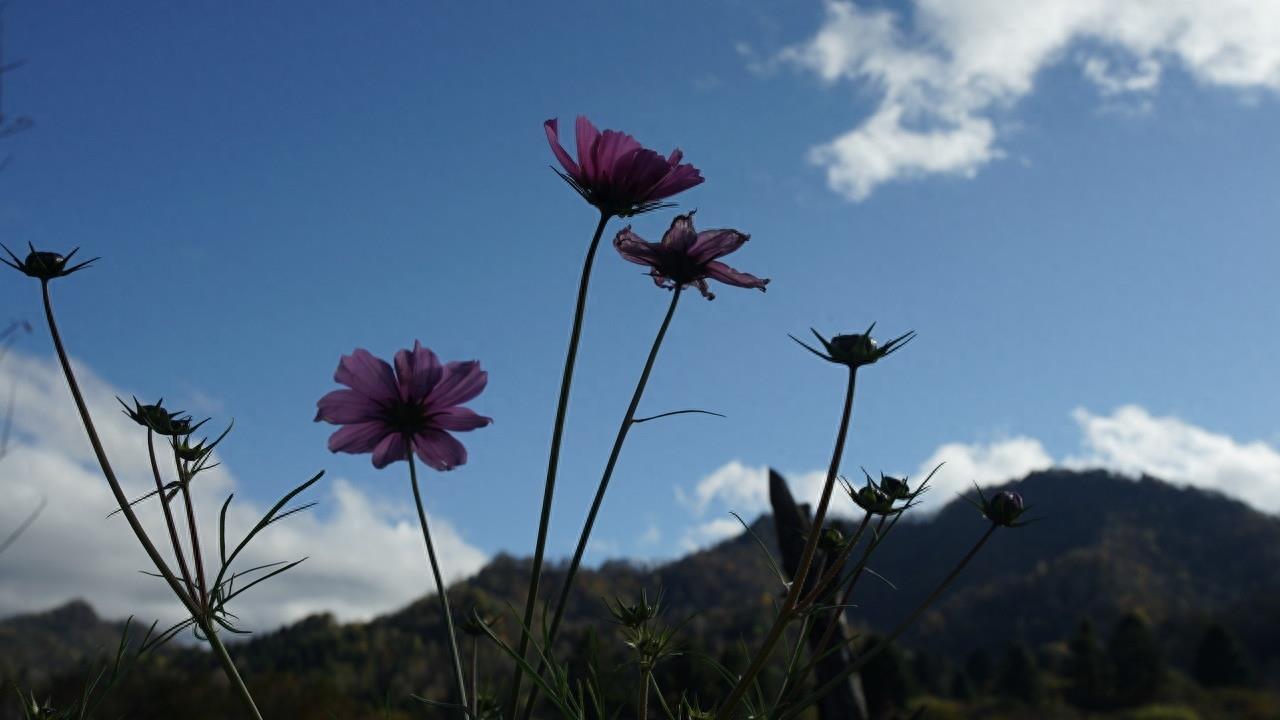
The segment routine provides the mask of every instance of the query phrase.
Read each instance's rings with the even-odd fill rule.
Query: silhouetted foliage
[[[1112,665],[1115,669],[1115,684],[1113,697],[1121,706],[1137,706],[1155,699],[1166,680],[1167,671],[1163,654],[1147,622],[1138,613],[1128,613],[1118,622],[1108,645],[1108,652]]]
[[[1207,687],[1246,687],[1254,684],[1254,673],[1243,648],[1238,640],[1226,627],[1219,623],[1213,623],[1206,631],[1198,646],[1192,670],[1194,678],[1201,684]]]

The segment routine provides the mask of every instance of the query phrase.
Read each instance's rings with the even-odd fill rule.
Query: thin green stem
[[[478,719],[479,690],[478,685],[478,634],[472,637],[470,676],[471,689],[470,704],[471,718]]]
[[[420,523],[427,552],[437,590],[450,647],[450,658],[454,671],[460,707],[468,707],[467,694],[460,655],[451,611],[424,508],[417,477],[411,438],[406,437],[405,442],[411,482]]]
[[[638,712],[637,716],[638,720],[648,720],[649,680],[651,673],[648,669],[642,669],[640,675],[638,706]]]
[[[189,473],[189,468],[185,467],[174,448],[174,461],[180,487],[186,511],[187,521],[199,592],[199,600],[202,606],[207,606],[209,600],[202,554],[194,509],[189,487],[192,477]]]
[[[157,462],[154,446],[154,433],[149,426],[147,432],[147,446],[158,498],[162,507],[171,543],[182,577],[191,596],[196,598],[196,589],[180,541],[176,525]]]
[[[978,541],[934,590],[912,613],[868,651],[859,655],[857,659],[837,675],[805,697],[800,703],[786,711],[778,720],[788,720],[800,714],[809,706],[849,677],[859,671],[882,652],[920,617],[928,607],[939,598],[945,590],[976,555],[1000,526],[993,522]]]
[[[517,654],[518,660],[526,659],[534,618],[549,526],[562,439],[573,376],[584,317],[591,272],[600,240],[611,215],[608,211],[602,211],[582,267],[570,339],[563,371],[549,454],[538,533],[521,629],[521,637]],[[523,673],[518,661],[514,671],[506,716],[514,718],[519,700]]]
[[[229,680],[238,690],[255,720],[263,720],[243,681],[214,630],[213,624],[206,621],[199,606],[183,587],[148,536],[117,479],[107,457],[72,369],[54,317],[47,281],[42,281],[42,294],[45,314],[57,355],[96,458],[121,511],[146,553],[174,594],[201,627],[211,647],[217,655]]]
[[[683,286],[673,289],[670,304],[654,340],[625,414],[620,424],[608,459],[560,592],[555,611],[551,622],[546,641],[550,645],[555,639],[570,597],[573,583],[581,563],[600,508],[633,421],[660,349],[677,307]],[[533,708],[539,692],[535,684],[525,705],[523,716],[526,720],[531,717]],[[544,664],[540,662],[538,672],[542,672]]]
[[[262,716],[256,705],[248,688],[240,675],[225,646],[217,634],[216,627],[212,623],[208,623],[202,628],[210,645],[222,666],[223,670],[238,694],[251,712],[251,716],[257,720],[262,720]]]
[[[833,452],[822,494],[817,508],[808,538],[782,607],[764,643],[753,658],[748,668],[736,683],[727,699],[717,712],[716,720],[729,720],[756,677],[765,666],[786,625],[795,617],[797,605],[821,535],[832,492],[838,472],[846,441],[851,418],[856,385],[857,367],[850,367],[842,414]]]

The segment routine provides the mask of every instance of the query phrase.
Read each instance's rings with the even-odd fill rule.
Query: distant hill
[[[1234,628],[1273,682],[1280,674],[1280,520],[1218,494],[1171,485],[1149,477],[1137,481],[1100,471],[1057,470],[1034,474],[1006,486],[1022,493],[1040,520],[1025,528],[1000,530],[940,602],[903,640],[904,645],[959,659],[980,647],[997,648],[1014,638],[1034,647],[1063,640],[1082,618],[1105,628],[1126,612],[1139,609],[1156,627],[1171,628],[1166,643],[1171,662],[1186,665],[1199,629],[1215,618]],[[447,673],[432,671],[445,665],[440,616],[435,601],[426,598],[367,623],[338,623],[329,615],[312,616],[232,649],[251,681],[281,692],[305,692],[317,703],[321,686],[334,696],[372,702],[387,695],[446,694]],[[686,646],[713,657],[726,658],[740,638],[757,639],[781,590],[754,539],[745,534],[655,568],[614,561],[580,574],[559,651],[577,658],[596,645],[604,657],[619,657],[601,598],[666,588],[667,617],[674,622],[693,615],[683,634]],[[861,582],[849,620],[866,630],[885,630],[910,611],[987,527],[972,507],[957,500],[923,520],[901,522],[870,565],[897,588],[870,577]],[[45,613],[0,621],[0,671],[20,667],[37,677],[66,670],[96,648],[114,648],[121,624],[99,620],[83,602]],[[478,602],[498,611],[521,603],[529,561],[500,555],[473,577],[449,591],[459,615]],[[189,652],[166,662],[167,672],[217,677],[204,657]],[[504,679],[508,665],[489,647],[481,657],[482,674]],[[674,662],[666,671],[687,678],[709,670],[688,658]],[[777,554],[772,519],[764,515],[752,527]],[[552,566],[544,582],[549,596],[561,582],[563,568]],[[508,617],[501,629],[510,637],[514,620]],[[593,641],[590,627],[604,633]]]

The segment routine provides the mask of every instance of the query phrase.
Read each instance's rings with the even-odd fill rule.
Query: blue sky
[[[768,294],[722,287],[715,302],[682,301],[641,412],[709,408],[729,418],[682,417],[638,427],[627,446],[601,520],[596,556],[670,557],[690,545],[689,527],[723,517],[731,502],[699,513],[687,502],[697,484],[733,462],[806,474],[826,463],[839,408],[842,374],[793,345],[786,333],[856,331],[875,320],[887,335],[915,328],[919,340],[862,376],[846,466],[913,472],[950,442],[978,450],[1022,437],[1056,462],[1108,458],[1134,472],[1149,467],[1088,434],[1091,420],[1120,422],[1122,406],[1252,451],[1269,473],[1280,438],[1274,321],[1279,244],[1280,66],[1271,39],[1201,3],[1167,13],[1130,4],[1046,23],[1011,16],[1007,48],[983,35],[1000,4],[942,11],[936,2],[850,5],[719,0],[699,3],[526,4],[386,3],[373,10],[338,3],[178,5],[14,2],[6,9],[5,55],[28,63],[5,77],[4,111],[34,118],[34,129],[3,141],[11,162],[0,174],[0,233],[6,242],[103,256],[100,266],[57,284],[55,301],[71,351],[111,387],[237,423],[222,455],[242,497],[264,503],[321,468],[393,508],[409,501],[404,465],[375,472],[366,456],[331,456],[324,447],[332,427],[311,422],[340,354],[359,346],[385,357],[419,339],[448,359],[478,358],[491,375],[489,389],[471,405],[496,424],[464,436],[472,461],[454,473],[426,477],[429,507],[480,552],[530,553],[578,266],[595,217],[552,172],[541,121],[583,113],[662,152],[678,145],[708,181],[676,199],[706,227],[734,227],[753,236],[729,264],[772,280]],[[606,247],[596,267],[554,518],[552,552],[568,553],[668,295]],[[0,274],[4,317],[39,320],[38,286],[15,273]],[[656,240],[671,218],[668,211],[634,219],[639,234]],[[18,350],[47,361],[48,334],[39,326]],[[1278,27],[1264,8],[1243,4],[1248,27]],[[1280,498],[1272,476],[1249,499]]]

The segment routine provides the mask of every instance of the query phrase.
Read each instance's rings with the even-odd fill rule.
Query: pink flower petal
[[[615,248],[624,259],[637,264],[651,266],[659,260],[656,244],[646,242],[632,231],[631,226],[627,226],[617,233],[613,242]]]
[[[395,461],[407,459],[406,447],[403,435],[395,432],[384,437],[373,450],[372,462],[375,468],[383,468]]]
[[[483,427],[492,423],[492,418],[482,416],[465,407],[454,406],[433,414],[429,420],[430,424],[443,430],[450,431],[469,431]]]
[[[317,402],[316,421],[323,421],[334,424],[347,424],[358,423],[376,419],[382,407],[358,391],[347,389],[340,389],[329,392]]]
[[[331,435],[328,441],[328,449],[332,452],[340,452],[358,454],[372,451],[386,436],[396,434],[381,421],[370,421],[353,424],[347,424]]]
[[[398,351],[395,357],[395,365],[401,399],[409,401],[420,401],[426,397],[442,376],[443,370],[438,358],[433,351],[422,346],[416,339],[413,349]]]
[[[701,231],[687,251],[695,264],[703,264],[724,256],[737,250],[749,239],[748,235],[729,229]]]
[[[692,224],[693,212],[677,215],[671,225],[662,238],[661,245],[667,249],[686,252],[698,237]]]
[[[439,471],[449,471],[467,462],[467,453],[465,448],[461,443],[446,432],[439,430],[426,430],[415,435],[413,439],[416,454],[424,463]]]
[[[477,396],[487,386],[487,372],[481,370],[478,361],[457,361],[446,364],[443,375],[426,399],[426,403],[432,413],[467,402]]]
[[[335,381],[351,388],[375,401],[385,403],[398,399],[399,391],[391,366],[384,361],[374,356],[366,350],[358,348],[349,356],[343,356],[334,375]]]
[[[769,281],[734,269],[719,261],[713,261],[706,264],[705,268],[707,276],[729,285],[747,288],[756,288],[764,291]]]
[[[575,179],[580,179],[581,171],[577,163],[572,159],[559,142],[558,135],[558,119],[550,119],[544,122],[544,128],[549,143],[554,154],[567,173]]]
[[[594,147],[600,136],[599,130],[584,116],[578,116],[575,125],[575,131],[577,147],[577,154],[582,182],[591,183],[596,176],[597,169],[594,163]]]

